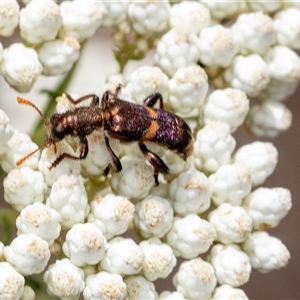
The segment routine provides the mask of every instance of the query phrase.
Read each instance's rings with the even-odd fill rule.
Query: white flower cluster
[[[20,10],[17,1],[0,2],[0,35],[7,36],[12,35],[17,25],[26,44],[16,43],[4,49],[0,46],[0,73],[10,85],[20,92],[29,91],[40,74],[55,75],[67,72],[79,57],[80,43],[93,35],[99,26],[114,28],[114,41],[121,51],[131,53],[124,37],[134,33],[137,51],[147,53],[152,44],[147,38],[155,40],[154,64],[138,68],[127,77],[122,74],[111,76],[99,93],[100,99],[106,90],[113,90],[121,83],[123,87],[117,97],[141,106],[149,94],[160,93],[164,99],[157,106],[184,118],[192,129],[194,142],[194,151],[186,161],[173,152],[153,143],[146,143],[153,158],[156,154],[170,169],[169,174],[159,174],[157,187],[152,165],[147,162],[137,145],[128,143],[122,144],[110,137],[106,131],[111,124],[94,129],[84,142],[69,136],[31,155],[37,148],[29,136],[14,129],[4,111],[0,110],[0,164],[6,175],[4,182],[4,200],[18,212],[16,220],[17,236],[7,245],[0,244],[0,294],[6,299],[34,299],[34,291],[24,283],[26,276],[41,273],[49,294],[60,299],[192,299],[248,299],[241,286],[249,280],[252,268],[263,273],[286,266],[290,257],[289,251],[279,239],[268,234],[265,230],[277,226],[291,208],[291,193],[283,187],[260,187],[275,169],[278,157],[277,149],[272,143],[256,141],[237,148],[233,134],[242,124],[255,135],[273,137],[290,126],[292,115],[283,102],[294,90],[300,79],[300,59],[294,50],[300,49],[299,23],[300,7],[275,6],[272,2],[257,1],[235,2],[229,5],[224,2],[186,1],[175,3],[156,1],[140,2],[134,1],[104,2],[88,0],[84,5],[78,0],[61,2],[32,0]],[[172,280],[175,291],[164,291],[158,295],[155,284],[156,279],[168,278],[177,264],[177,270]],[[75,109],[65,94],[58,98],[58,113]],[[144,131],[152,136],[161,124],[155,120]],[[75,125],[67,118],[66,121],[77,136],[81,121]],[[70,159],[81,155],[87,144],[89,152],[85,160]],[[122,168],[122,172],[114,172],[113,162],[119,158]],[[253,97],[259,101],[256,105],[249,105]],[[166,124],[170,128],[179,124]],[[116,115],[119,111],[107,112]]]
[[[49,75],[57,75],[67,73],[78,59],[80,55],[80,44],[86,39],[92,36],[100,25],[106,10],[104,3],[87,0],[83,6],[80,0],[62,2],[59,6],[54,0],[44,1],[34,0],[26,2],[26,6],[20,8],[19,4],[16,0],[8,1],[2,1],[0,4],[0,36],[11,36],[19,26],[20,35],[24,43],[14,43],[3,49],[1,42],[0,45],[0,73],[11,87],[20,92],[27,92],[32,88],[40,74]]]
[[[169,29],[158,42],[154,58],[156,64],[170,77],[172,84],[169,88],[169,99],[171,107],[182,114],[189,114],[192,110],[189,102],[193,99],[190,95],[190,91],[183,85],[184,80],[178,78],[179,73],[186,69],[185,79],[188,75],[188,69],[199,64],[203,66],[209,78],[213,84],[210,94],[217,96],[216,92],[221,92],[220,88],[229,88],[242,91],[250,98],[256,98],[260,102],[251,108],[249,114],[246,107],[240,108],[247,117],[244,124],[251,133],[260,137],[275,137],[281,132],[287,130],[291,124],[292,115],[283,102],[293,93],[300,79],[300,58],[294,50],[299,49],[300,36],[297,30],[300,23],[299,8],[295,7],[283,7],[271,8],[272,4],[266,3],[263,9],[252,9],[251,1],[247,2],[250,11],[246,12],[241,1],[230,5],[224,3],[204,1],[200,3],[192,1],[184,1],[172,5],[170,13]],[[181,103],[173,100],[174,89],[178,89],[179,85],[182,91],[185,87],[185,97],[181,97]],[[204,110],[202,117],[204,123],[210,110],[209,108],[212,103],[209,95],[204,106],[199,108]],[[227,104],[222,99],[219,93],[217,102],[211,109],[215,110],[221,108],[228,110]],[[222,23],[222,19],[231,18],[230,26]],[[198,105],[203,97],[203,93],[198,93]],[[218,120],[223,120],[226,115],[225,111],[223,115],[218,115]],[[228,113],[228,117],[239,122],[234,115]],[[200,78],[195,80],[200,87],[202,81]],[[267,13],[275,13],[272,19]],[[238,103],[234,102],[235,108],[240,107]],[[244,122],[244,117],[240,114],[241,122]]]

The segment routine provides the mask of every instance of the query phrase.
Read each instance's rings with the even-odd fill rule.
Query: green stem
[[[1,208],[0,213],[0,227],[2,227],[2,231],[3,233],[1,237],[1,240],[4,245],[8,245],[11,241],[13,236],[14,236],[15,221],[19,214],[18,212],[12,209],[9,209]]]
[[[41,90],[41,93],[47,94],[49,98],[48,104],[44,112],[45,116],[47,116],[51,115],[53,111],[54,111],[56,106],[56,102],[55,100],[58,96],[62,95],[63,92],[65,92],[72,78],[74,73],[77,66],[78,61],[74,63],[72,67],[55,90],[56,91],[53,91],[45,89]],[[42,119],[40,119],[36,125],[32,135],[32,139],[35,143],[39,144],[43,142],[45,139],[45,125]]]
[[[96,177],[90,177],[88,181],[85,183],[85,187],[88,195],[88,199],[93,200],[96,196],[98,194],[99,190],[103,190],[108,187],[107,180],[105,180],[103,176],[100,176]]]

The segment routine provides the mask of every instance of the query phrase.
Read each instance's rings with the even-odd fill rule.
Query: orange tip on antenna
[[[22,104],[30,106],[36,110],[42,118],[46,126],[50,124],[49,123],[48,121],[43,114],[31,101],[27,100],[26,99],[21,97],[17,97],[17,100],[19,104]]]
[[[48,145],[46,144],[50,142],[47,139],[43,144],[36,149],[20,159],[16,162],[16,166],[19,166],[23,164],[27,159],[33,155],[38,151],[42,149]]]
[[[32,152],[23,157],[16,162],[16,166],[19,166],[25,162],[25,161],[39,150],[42,148],[40,147],[38,148]]]

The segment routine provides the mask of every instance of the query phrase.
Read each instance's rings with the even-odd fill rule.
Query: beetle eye
[[[55,140],[58,141],[62,140],[65,136],[65,134],[61,126],[57,126],[53,128],[52,131],[52,135]]]

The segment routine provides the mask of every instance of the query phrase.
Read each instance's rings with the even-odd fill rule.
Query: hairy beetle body
[[[80,153],[79,157],[66,153],[62,153],[52,164],[50,169],[56,166],[65,158],[77,160],[86,158],[88,151],[88,142],[86,137],[96,129],[103,128],[105,132],[105,144],[111,158],[110,166],[113,170],[118,171],[122,170],[122,165],[110,146],[109,141],[109,137],[117,139],[121,142],[126,143],[137,142],[141,151],[148,161],[153,165],[156,184],[158,184],[157,173],[168,173],[169,169],[163,161],[154,153],[147,148],[144,142],[152,142],[162,146],[178,154],[181,158],[185,159],[193,152],[193,141],[191,129],[183,119],[174,114],[164,110],[164,104],[161,94],[155,93],[149,96],[144,100],[143,105],[127,102],[118,98],[118,93],[121,87],[119,86],[115,93],[105,92],[99,105],[99,100],[98,96],[93,94],[84,96],[75,101],[70,95],[66,94],[69,101],[75,105],[75,109],[62,113],[53,114],[49,121],[47,121],[37,107],[29,101],[18,97],[19,103],[27,104],[33,107],[41,114],[48,129],[48,133],[46,141],[40,148],[54,144],[62,140],[67,136],[74,136],[79,138]],[[76,107],[77,104],[91,98],[90,106],[84,106]],[[37,151],[37,149],[17,162],[18,166],[31,155]],[[154,108],[154,106],[159,100],[159,108]]]

